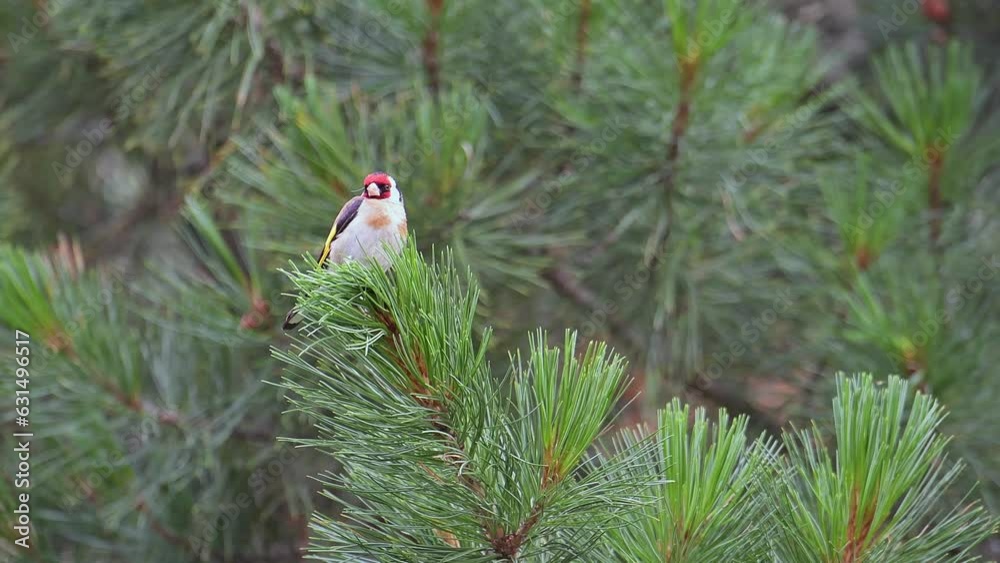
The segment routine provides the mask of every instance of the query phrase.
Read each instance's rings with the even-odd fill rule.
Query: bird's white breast
[[[388,267],[391,259],[386,250],[398,252],[405,240],[406,214],[402,204],[394,201],[368,199],[363,202],[358,211],[358,215],[344,230],[331,245],[330,259],[331,263],[341,263],[348,260],[375,260],[384,268]]]

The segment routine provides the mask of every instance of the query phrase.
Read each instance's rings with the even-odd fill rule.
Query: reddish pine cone
[[[951,14],[948,0],[923,0],[922,4],[923,12],[926,18],[931,21],[944,26],[950,22]]]

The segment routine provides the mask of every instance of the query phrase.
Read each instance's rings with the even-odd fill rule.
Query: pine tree
[[[846,72],[817,30],[759,5],[729,0],[617,2],[179,0],[174,2],[50,0],[4,4],[0,14],[0,297],[0,327],[31,335],[32,551],[19,549],[11,524],[0,535],[0,554],[30,561],[295,561],[307,547],[320,560],[967,561],[994,526],[1000,478],[994,437],[997,351],[997,128],[988,7],[952,3],[949,20],[926,22],[917,8],[862,6],[873,52],[870,63]],[[358,266],[317,273],[309,257],[364,174],[384,168],[400,180],[415,240],[388,274]],[[280,316],[297,301],[311,321],[295,335],[280,332]],[[16,491],[5,477],[0,503],[12,509]],[[16,365],[13,345],[0,348],[4,365]],[[11,455],[0,466],[13,476]]]
[[[628,430],[590,454],[623,388],[624,359],[593,343],[578,351],[576,333],[567,333],[562,348],[550,348],[543,333],[533,337],[526,362],[516,353],[499,380],[484,360],[489,331],[477,343],[474,333],[478,288],[463,284],[448,254],[439,263],[426,265],[411,243],[387,275],[381,268],[350,265],[334,273],[309,271],[292,274],[308,322],[302,342],[278,357],[291,368],[287,383],[295,409],[315,419],[319,437],[297,441],[342,460],[343,470],[322,480],[331,499],[345,499],[339,520],[316,516],[313,548],[318,559],[330,561],[484,561],[499,560],[536,561],[904,561],[973,560],[968,551],[992,531],[992,520],[980,505],[964,505],[944,514],[935,504],[963,469],[945,458],[947,439],[937,434],[944,413],[935,400],[918,391],[908,409],[909,387],[900,378],[890,378],[885,389],[876,389],[871,377],[841,378],[834,406],[835,454],[828,453],[820,431],[785,434],[786,456],[767,437],[748,444],[746,416],[731,421],[724,410],[712,424],[700,408],[694,415],[676,400],[663,410],[652,435]]]

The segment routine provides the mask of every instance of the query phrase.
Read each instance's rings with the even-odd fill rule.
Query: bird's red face
[[[383,172],[374,172],[365,177],[363,196],[369,199],[400,199],[395,180],[389,175]]]

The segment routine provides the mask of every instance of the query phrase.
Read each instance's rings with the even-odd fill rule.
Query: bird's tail
[[[302,316],[298,313],[297,309],[293,307],[294,308],[290,309],[285,318],[282,328],[286,331],[291,330],[298,326],[302,321]]]

